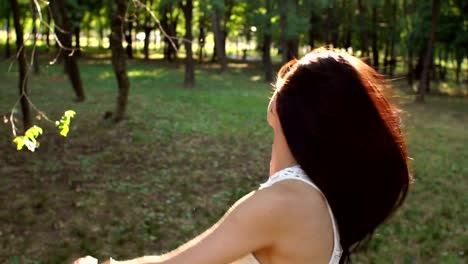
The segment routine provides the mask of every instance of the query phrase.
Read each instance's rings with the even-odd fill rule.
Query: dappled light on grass
[[[258,75],[255,75],[251,77],[250,80],[253,81],[261,81],[262,80],[262,76]]]
[[[451,96],[468,96],[468,84],[464,83],[459,84],[443,82],[438,85],[438,91],[439,89],[440,93],[445,94]]]

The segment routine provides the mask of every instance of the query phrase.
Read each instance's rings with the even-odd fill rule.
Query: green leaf
[[[43,133],[43,129],[37,126],[33,126],[26,131],[24,136],[18,136],[13,139],[13,141],[17,146],[17,150],[21,150],[25,145],[31,152],[34,152],[39,146],[39,142],[37,141],[37,137]]]
[[[64,136],[65,137],[67,136],[70,130],[70,127],[69,127],[71,120],[76,114],[76,112],[72,110],[67,110],[61,118],[60,121],[56,121],[55,124],[58,127],[60,135]]]
[[[64,116],[72,118],[76,115],[76,112],[72,110],[67,110],[64,114]]]
[[[18,151],[22,149],[24,145],[23,138],[25,137],[21,136],[18,136],[13,139],[14,144],[15,142],[17,146],[17,149]]]
[[[69,130],[69,126],[63,126],[65,127],[61,128],[60,133],[60,135],[64,136],[65,138],[68,134]]]

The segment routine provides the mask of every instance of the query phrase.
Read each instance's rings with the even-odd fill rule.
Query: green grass
[[[182,88],[183,65],[174,63],[131,61],[129,67],[131,86],[127,120],[115,125],[103,119],[105,111],[114,111],[117,88],[109,60],[89,59],[81,62],[82,77],[87,95],[86,103],[73,103],[73,93],[60,65],[43,66],[41,76],[32,76],[29,82],[32,101],[53,120],[58,119],[65,110],[72,109],[77,112],[69,137],[61,138],[55,128],[43,120],[37,121],[45,130],[40,147],[35,153],[17,152],[11,142],[12,135],[8,124],[0,125],[0,263],[63,263],[82,255],[90,254],[103,259],[111,255],[118,259],[170,250],[213,224],[237,198],[258,186],[268,175],[271,133],[264,118],[271,87],[262,81],[262,73],[257,65],[233,64],[229,74],[219,75],[216,65],[200,64],[197,71],[197,86],[193,91]],[[468,251],[467,227],[468,183],[468,102],[467,98],[443,96],[428,96],[426,104],[414,104],[411,97],[401,92],[400,101],[406,113],[403,120],[412,158],[412,170],[416,179],[404,207],[385,225],[379,228],[367,251],[357,255],[357,263],[466,263]],[[16,65],[7,73],[9,62],[0,60],[0,114],[8,114],[16,99],[17,87]]]

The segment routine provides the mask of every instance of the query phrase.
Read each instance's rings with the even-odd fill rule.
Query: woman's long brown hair
[[[321,190],[327,199],[337,222],[343,254],[340,263],[349,263],[351,254],[359,247],[360,243],[370,238],[377,226],[384,222],[402,203],[407,193],[410,180],[407,151],[400,127],[400,120],[397,108],[387,100],[383,92],[384,82],[383,77],[372,68],[353,56],[322,49],[309,53],[300,60],[294,60],[283,66],[278,75],[276,95],[276,109],[288,144],[294,157],[310,178]]]

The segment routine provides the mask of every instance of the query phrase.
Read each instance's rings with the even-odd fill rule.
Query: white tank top
[[[298,180],[303,182],[311,186],[317,190],[323,195],[321,191],[311,180],[300,167],[299,164],[295,166],[289,167],[279,171],[272,175],[265,183],[261,184],[259,189],[263,189],[269,187],[278,182],[285,180]],[[332,254],[328,263],[331,264],[338,264],[340,260],[342,253],[342,247],[341,249],[339,234],[337,228],[336,222],[331,209],[327,201],[327,206],[330,217],[332,221],[332,225],[334,237],[334,244]],[[261,264],[255,257],[253,254],[249,254],[238,260],[231,263],[232,264]]]

